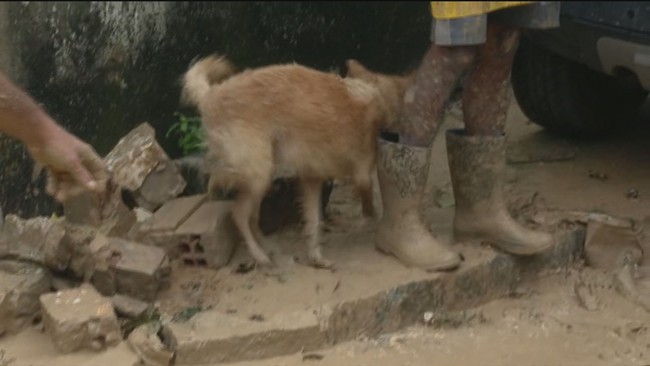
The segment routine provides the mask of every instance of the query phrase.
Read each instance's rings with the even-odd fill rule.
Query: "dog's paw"
[[[331,261],[322,257],[315,258],[311,257],[309,259],[311,266],[318,269],[333,269],[334,267],[334,262]]]

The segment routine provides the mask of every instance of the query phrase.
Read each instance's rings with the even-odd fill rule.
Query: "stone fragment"
[[[38,217],[30,219],[22,219],[15,215],[7,215],[0,247],[0,256],[7,258],[15,258],[38,263],[54,270],[62,270],[66,269],[71,257],[71,250],[63,239],[65,235],[65,229],[62,220],[43,217]]]
[[[0,334],[8,333],[13,334],[17,333],[23,326],[33,321],[38,314],[40,309],[39,298],[42,294],[49,292],[51,287],[50,274],[48,270],[37,265],[22,262],[10,261],[0,261]]]
[[[109,299],[101,296],[92,286],[85,284],[78,288],[52,293],[44,294],[40,298],[45,329],[50,335],[56,349],[64,354],[83,349],[100,350],[118,345],[121,340],[121,331],[114,311]]]

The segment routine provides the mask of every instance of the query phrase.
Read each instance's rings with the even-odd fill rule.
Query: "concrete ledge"
[[[273,357],[322,348],[359,337],[375,337],[385,333],[394,332],[422,321],[424,313],[429,311],[441,313],[471,308],[509,294],[524,281],[531,280],[544,271],[570,266],[583,253],[585,234],[584,226],[575,226],[556,231],[557,246],[537,257],[519,258],[482,248],[475,244],[466,244],[461,248],[466,261],[458,271],[439,274],[427,274],[423,277],[405,280],[384,290],[339,301],[328,302],[299,311],[284,313],[280,311],[264,321],[255,321],[244,318],[239,314],[226,314],[222,309],[214,309],[196,316],[186,323],[171,323],[165,327],[165,341],[175,350],[176,366],[191,366],[208,365],[220,362],[233,362]]]

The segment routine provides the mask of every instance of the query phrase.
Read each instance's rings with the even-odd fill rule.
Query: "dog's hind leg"
[[[321,188],[324,180],[311,178],[301,178],[302,194],[302,199],[303,213],[305,221],[304,233],[307,246],[307,256],[311,265],[317,268],[329,268],[333,267],[333,263],[323,257],[320,242],[320,216]]]
[[[254,210],[259,210],[260,203],[264,196],[265,190],[258,187],[248,187],[239,191],[232,211],[233,220],[240,232],[248,249],[249,253],[255,260],[259,264],[264,265],[268,265],[272,264],[271,260],[266,252],[260,245],[258,241],[261,237],[256,238],[258,231],[254,232],[251,226],[258,224],[251,219],[255,216]]]

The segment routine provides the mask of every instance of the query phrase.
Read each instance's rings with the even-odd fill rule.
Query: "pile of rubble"
[[[88,193],[69,200],[64,206],[64,217],[39,217],[26,219],[7,214],[0,240],[0,334],[15,334],[24,327],[41,321],[58,351],[68,353],[84,349],[100,350],[115,346],[123,340],[124,333],[120,326],[125,318],[137,319],[151,313],[158,292],[168,287],[171,273],[170,260],[178,259],[188,265],[201,265],[218,268],[227,264],[239,237],[227,214],[230,201],[211,200],[206,193],[181,197],[187,183],[178,167],[156,142],[154,129],[148,123],[143,123],[121,139],[105,159],[113,177],[103,197]],[[157,330],[147,324],[130,332],[129,342],[147,365],[167,365],[171,358],[171,352],[165,350],[156,334]],[[130,208],[124,203],[124,195],[130,196],[136,207]]]

